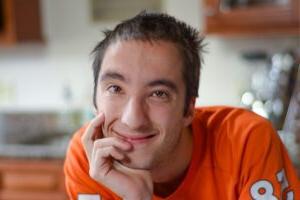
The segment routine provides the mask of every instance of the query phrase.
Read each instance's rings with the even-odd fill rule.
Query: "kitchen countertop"
[[[66,151],[67,147],[67,143],[65,146],[56,146],[36,145],[29,145],[9,144],[1,144],[0,147],[0,157],[21,158],[64,158]]]
[[[68,144],[70,140],[70,136],[68,136],[61,138],[57,138],[57,139],[48,144],[0,144],[0,157],[19,158],[64,158],[68,147]]]
[[[46,110],[36,111],[25,110],[23,111],[4,111],[0,112],[0,157],[11,158],[60,158],[64,158],[68,147],[68,144],[73,134],[80,125],[80,114],[77,110],[67,112],[63,111],[59,112],[45,111]]]

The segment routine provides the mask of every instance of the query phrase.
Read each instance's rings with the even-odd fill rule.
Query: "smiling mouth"
[[[148,142],[156,136],[156,134],[145,135],[144,137],[144,135],[140,136],[139,134],[139,136],[135,136],[122,134],[119,133],[114,131],[115,134],[122,139],[133,144],[140,144]]]

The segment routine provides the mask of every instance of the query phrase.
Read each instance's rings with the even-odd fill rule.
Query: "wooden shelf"
[[[204,0],[205,12],[205,33],[210,34],[228,36],[240,36],[251,35],[249,36],[258,35],[266,36],[275,35],[293,35],[300,36],[300,5],[299,0],[290,0],[290,3],[284,5],[266,4],[254,6],[244,7],[235,7],[231,9],[222,9],[220,5],[220,0]]]

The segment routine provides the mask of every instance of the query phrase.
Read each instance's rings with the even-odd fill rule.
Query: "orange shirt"
[[[269,121],[246,110],[221,106],[219,107],[205,107],[197,108],[194,119],[192,123],[193,141],[194,142],[192,159],[186,177],[174,193],[165,199],[169,200],[190,199],[231,200],[266,199],[270,200],[289,199],[300,200],[300,183],[295,171],[284,147]],[[92,199],[111,200],[121,199],[110,190],[104,186],[90,178],[88,173],[89,167],[80,138],[86,128],[84,126],[76,133],[71,141],[67,154],[64,168],[66,179],[66,187],[70,199],[76,199],[83,194],[92,195]],[[153,196],[153,200],[160,200],[161,198]]]

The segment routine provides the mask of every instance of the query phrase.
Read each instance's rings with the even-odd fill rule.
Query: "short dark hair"
[[[106,37],[96,45],[92,52],[94,56],[93,66],[94,84],[93,102],[96,109],[97,107],[96,102],[97,88],[97,84],[102,62],[107,48],[113,43],[118,41],[137,40],[153,42],[161,40],[164,41],[168,41],[174,43],[182,56],[183,62],[182,72],[186,90],[184,114],[188,111],[188,106],[192,98],[198,96],[199,81],[200,75],[200,71],[203,60],[202,58],[203,46],[203,38],[198,31],[185,23],[176,19],[169,15],[162,13],[151,13],[143,11],[134,17],[120,23],[112,30],[107,30],[103,32]]]

